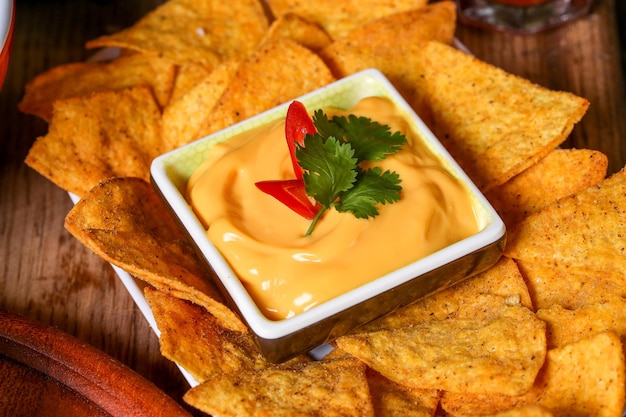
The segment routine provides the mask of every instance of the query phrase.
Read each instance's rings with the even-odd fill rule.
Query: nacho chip
[[[238,61],[227,61],[217,66],[205,79],[199,81],[192,87],[179,99],[171,103],[164,110],[162,119],[163,145],[166,150],[172,150],[189,143],[201,137],[199,130],[204,120],[208,117],[235,74],[240,65]]]
[[[55,102],[53,115],[48,132],[45,136],[38,138],[31,148],[25,161],[31,167],[65,190],[80,196],[84,195],[102,180],[113,177],[137,177],[149,180],[149,169],[152,159],[162,152],[161,138],[160,111],[149,87],[138,86],[122,90],[98,92],[86,97],[76,97]]]
[[[335,81],[327,67],[318,56],[306,48],[288,39],[279,39],[262,47],[241,65],[220,99],[203,123],[199,133],[200,137],[210,134],[316,89]]]
[[[605,180],[597,186],[589,188],[574,195],[560,200],[537,213],[528,217],[509,232],[509,241],[504,253],[513,258],[553,265],[559,268],[573,268],[580,272],[623,275],[626,270],[626,246],[624,236],[626,236],[626,170],[622,170]]]
[[[529,405],[523,407],[517,408],[499,413],[493,415],[490,417],[552,417],[555,415],[544,407],[537,405]]]
[[[503,256],[493,267],[461,283],[432,295],[377,320],[362,328],[366,331],[373,331],[403,327],[434,320],[444,320],[450,317],[459,317],[459,311],[474,311],[489,310],[493,305],[493,296],[497,296],[498,304],[503,303],[513,305],[520,305],[532,310],[533,305],[524,280],[514,261]],[[469,316],[474,313],[465,313]]]
[[[420,90],[421,76],[420,71],[406,70],[418,66],[423,43],[427,40],[434,40],[445,43],[451,43],[455,33],[456,7],[453,1],[442,1],[418,9],[414,9],[391,15],[375,20],[351,32],[341,39],[336,41],[319,53],[338,79],[368,68],[378,68],[391,82],[421,117],[426,119],[428,115],[423,103]]]
[[[478,186],[484,191],[502,184],[540,160],[565,140],[573,128],[586,112],[589,104],[587,100],[568,93],[549,90],[483,62],[472,56],[443,43],[432,41],[424,47],[423,61],[420,69],[416,69],[423,78],[424,95],[434,117],[432,128],[435,133]]]
[[[273,14],[277,18],[288,13],[296,14],[312,22],[319,23],[334,40],[340,39],[353,30],[372,20],[396,13],[425,6],[429,0],[388,0],[384,1],[376,0],[319,0],[312,2],[307,2],[300,0],[269,0],[268,3]]]
[[[409,415],[413,417],[431,417],[435,415],[440,399],[443,393],[437,390],[430,390],[407,387],[391,381],[375,371],[368,369],[366,373],[374,407],[376,417],[405,417]]]
[[[365,373],[365,365],[354,359],[338,359],[329,361],[321,361],[299,364],[289,367],[274,367],[255,372],[246,372],[224,375],[211,379],[187,392],[183,398],[189,404],[209,414],[227,417],[261,416],[265,415],[280,416],[344,416],[365,417],[374,415]]]
[[[317,24],[309,21],[293,13],[287,13],[280,16],[272,22],[269,29],[266,34],[262,43],[267,43],[277,39],[285,38],[290,39],[315,52],[319,51],[330,44],[332,40],[328,34]]]
[[[87,48],[112,47],[119,47],[151,54],[162,57],[180,65],[195,63],[208,67],[212,67],[225,60],[244,58],[256,48],[268,27],[268,21],[262,6],[258,0],[233,0],[226,2],[219,0],[169,0],[146,15],[131,27],[110,35],[104,35],[86,43]]]
[[[196,85],[207,78],[213,71],[215,67],[206,67],[198,64],[188,63],[188,64],[177,66],[177,70],[169,104],[176,102],[191,90]]]
[[[133,54],[105,62],[88,62],[72,63],[58,66],[40,74],[28,83],[25,88],[25,94],[18,106],[19,110],[25,113],[35,115],[49,122],[52,118],[53,102],[73,97],[86,96],[98,91],[119,90],[135,86],[149,86],[161,108],[165,106],[169,100],[173,85],[175,73],[175,67],[170,63],[157,57],[140,54]]]
[[[567,309],[576,309],[590,304],[607,302],[611,296],[626,297],[626,275],[622,273],[603,274],[584,271],[577,272],[571,268],[560,268],[534,261],[517,260],[518,266],[527,284],[533,303],[538,310],[558,305]]]
[[[547,309],[539,309],[536,316],[547,323],[547,338],[548,348],[560,347],[595,335],[604,332],[613,332],[626,342],[626,299],[616,296],[609,297],[606,302],[587,305],[574,310],[568,310],[560,306],[553,306]]]
[[[474,302],[464,305],[444,318],[408,323],[402,326],[367,332],[359,331],[336,339],[337,347],[364,361],[369,366],[391,380],[410,387],[458,392],[485,393],[500,393],[510,395],[519,395],[530,389],[543,363],[546,349],[545,334],[545,324],[534,315],[529,309],[502,297],[484,294],[477,296]]]
[[[78,202],[66,216],[65,227],[72,235],[102,258],[132,275],[165,292],[174,293],[179,297],[186,299],[204,307],[219,320],[224,327],[237,331],[246,332],[247,328],[235,314],[222,303],[220,294],[211,281],[207,271],[200,262],[191,246],[182,238],[169,213],[150,185],[141,179],[129,178],[117,178],[103,182],[95,187]]]
[[[608,158],[604,154],[598,151],[585,149],[555,149],[537,163],[502,185],[489,191],[486,196],[501,216],[507,227],[511,227],[529,215],[536,212],[559,199],[570,195],[595,185],[602,181],[607,174]]]
[[[246,370],[256,370],[268,367],[269,363],[264,359],[250,335],[223,328],[217,319],[201,307],[147,286],[144,292],[153,314],[160,333],[159,338],[161,353],[167,358],[177,363],[192,375],[197,382],[201,383],[212,377],[225,373],[236,373]]]
[[[624,407],[625,378],[624,373],[624,357],[618,336],[610,332],[600,334],[562,347],[548,351],[545,365],[531,390],[522,396],[505,396],[492,394],[474,395],[463,393],[445,393],[441,401],[442,408],[452,416],[484,416],[532,405],[538,405],[549,410],[557,417],[586,416],[620,416]]]

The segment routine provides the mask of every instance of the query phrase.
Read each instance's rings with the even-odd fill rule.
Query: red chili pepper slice
[[[294,179],[292,180],[280,180],[260,181],[255,184],[260,190],[272,196],[303,217],[309,220],[313,219],[319,210],[319,206],[311,202],[309,197],[306,192],[306,188],[304,182],[300,179]]]
[[[297,179],[302,179],[303,171],[298,162],[295,153],[296,143],[303,145],[305,136],[308,134],[312,135],[316,133],[316,129],[310,116],[302,103],[294,100],[290,105],[286,114],[285,131],[286,139],[292,162],[295,175]]]

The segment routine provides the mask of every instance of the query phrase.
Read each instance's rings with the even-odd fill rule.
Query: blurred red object
[[[11,47],[12,43],[14,22],[15,20],[15,0],[0,0],[0,48],[1,46],[0,55],[0,88],[2,87],[6,74],[8,66]]]

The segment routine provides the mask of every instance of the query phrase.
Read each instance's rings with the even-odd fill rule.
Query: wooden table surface
[[[23,161],[32,142],[47,131],[46,123],[17,111],[17,104],[23,94],[25,84],[37,74],[58,64],[84,60],[91,55],[83,46],[87,40],[128,26],[161,2],[157,0],[18,0],[14,42],[7,80],[0,94],[0,255],[0,308],[58,328],[101,350],[135,370],[178,401],[188,386],[176,367],[160,355],[157,338],[109,265],[85,248],[63,229],[63,219],[72,205],[68,194],[26,166]],[[598,0],[590,16],[548,33],[523,37],[459,27],[457,37],[479,58],[552,89],[566,90],[587,98],[592,102],[589,111],[573,132],[565,146],[598,149],[609,156],[611,173],[626,166],[626,90],[624,84],[626,25],[626,5],[618,0]]]

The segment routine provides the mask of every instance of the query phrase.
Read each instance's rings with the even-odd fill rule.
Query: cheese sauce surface
[[[261,127],[214,146],[209,156],[194,173],[188,184],[188,199],[194,211],[206,228],[209,238],[227,260],[263,313],[272,320],[289,318],[475,233],[478,228],[470,196],[460,182],[446,171],[407,124],[390,101],[379,98],[366,98],[349,111],[324,109],[328,116],[353,114],[368,117],[406,135],[407,141],[401,151],[375,164],[399,174],[402,188],[400,202],[379,206],[379,216],[368,219],[357,219],[350,213],[339,213],[332,209],[326,212],[311,235],[304,237],[310,222],[255,186],[258,181],[294,179],[294,175],[284,133],[284,120]]]

